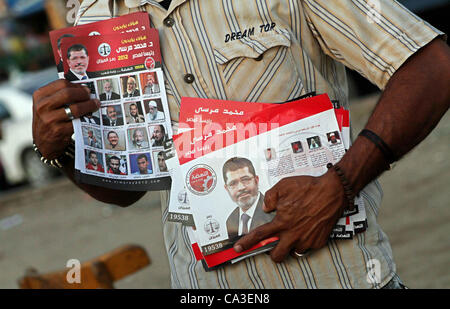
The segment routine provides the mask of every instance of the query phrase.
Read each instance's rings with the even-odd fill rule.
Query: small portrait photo
[[[168,172],[168,168],[166,164],[166,158],[167,160],[166,153],[163,151],[154,151],[153,154],[153,156],[155,164],[155,171],[158,172]]]
[[[137,97],[140,96],[140,92],[139,88],[138,79],[136,75],[132,75],[128,76],[123,76],[119,79],[121,79],[121,83],[123,98]]]
[[[104,166],[103,155],[102,153],[86,149],[85,152],[85,158],[86,170],[89,170],[104,173]]]
[[[130,159],[130,164],[131,174],[134,175],[145,175],[152,174],[153,172],[152,162],[150,157],[150,153],[140,153],[138,154],[131,154],[129,155]]]
[[[341,143],[340,135],[338,131],[334,131],[334,132],[327,133],[327,137],[328,143],[330,146],[337,145]]]
[[[166,129],[164,125],[163,124],[159,124],[157,125],[153,125],[149,126],[149,130],[151,138],[151,144],[153,147],[164,146],[168,140],[168,137],[166,133]]]
[[[122,175],[126,175],[128,174],[127,169],[127,160],[125,155],[107,154],[104,156],[106,157],[107,171],[108,174]]]
[[[88,71],[89,61],[89,54],[87,49],[85,45],[79,44],[73,44],[68,48],[66,52],[67,60],[67,64],[69,69],[64,75],[65,79],[69,81],[87,80],[88,79],[93,78],[93,73]]]
[[[156,72],[147,72],[149,73],[144,73],[140,74],[140,77],[141,87],[143,95],[147,95],[158,94],[160,93],[160,89]]]
[[[293,153],[302,153],[303,151],[303,149],[302,145],[300,141],[296,141],[296,142],[291,143],[291,145]]]
[[[84,145],[100,149],[102,149],[102,138],[101,133],[99,129],[87,126],[82,126],[82,130]]]
[[[124,122],[122,110],[120,103],[115,105],[111,105],[101,108],[102,117],[102,121],[104,126],[120,126],[124,125]]]
[[[126,121],[127,124],[141,123],[145,123],[145,119],[142,107],[141,102],[137,101],[138,102],[133,102],[125,103],[124,106]]]
[[[264,150],[264,154],[266,161],[271,161],[271,160],[276,158],[276,156],[275,149],[273,148],[268,148]]]
[[[150,122],[160,121],[165,119],[165,117],[162,104],[161,99],[152,99],[150,100],[144,100],[144,106],[146,115],[146,119],[149,123]]]
[[[123,131],[121,130],[104,130],[103,133],[105,144],[105,149],[117,151],[122,151],[126,150],[125,139],[125,135]]]
[[[321,143],[319,136],[315,136],[313,137],[307,138],[307,142],[310,150],[316,149],[321,147],[322,146]]]
[[[144,127],[138,127],[140,128],[136,128],[128,129],[127,133],[128,139],[129,150],[136,150],[147,149],[150,147],[146,128]]]
[[[113,78],[99,80],[97,80],[97,87],[99,94],[99,100],[102,102],[106,101],[117,100],[121,98],[120,95],[119,84],[117,79]]]
[[[84,123],[86,123],[100,125],[100,114],[99,110],[98,110],[94,112],[80,117],[80,121]]]

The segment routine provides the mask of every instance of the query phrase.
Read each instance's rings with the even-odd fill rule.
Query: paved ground
[[[138,244],[146,248],[152,260],[152,265],[117,283],[116,288],[166,288],[170,286],[167,260],[162,240],[161,219],[158,194],[148,193],[144,199],[131,207],[123,209],[99,203],[92,199],[62,178],[56,182],[52,188],[28,189],[0,196],[0,288],[17,288],[17,279],[24,274],[26,268],[32,266],[43,272],[64,269],[67,261],[73,258],[86,260],[128,243]],[[450,288],[450,219],[448,183],[450,179],[450,163],[447,159],[450,148],[450,113],[447,114],[435,131],[417,148],[396,166],[394,170],[384,175],[381,180],[385,190],[385,198],[379,220],[382,226],[390,237],[400,276],[411,288]],[[364,123],[363,115],[372,109],[376,98],[372,97],[352,106],[352,119],[359,119],[354,124],[357,133]]]

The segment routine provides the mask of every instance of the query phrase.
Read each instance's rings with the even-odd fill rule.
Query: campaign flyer
[[[150,29],[150,22],[148,13],[144,12],[137,12],[110,19],[77,26],[54,30],[49,33],[52,48],[54,55],[55,63],[57,66],[58,74],[60,78],[64,78],[64,69],[62,51],[62,41],[66,38],[78,36],[90,36],[109,35],[125,33],[135,33],[141,31],[145,31]]]
[[[137,191],[160,190],[169,188],[171,179],[165,162],[173,153],[172,130],[164,84],[158,33],[155,28],[142,31],[119,33],[112,35],[67,37],[62,40],[62,49],[64,77],[71,82],[86,84],[91,90],[91,96],[100,99],[101,107],[97,112],[73,121],[75,136],[75,180],[85,183],[122,190]]]
[[[201,260],[206,271],[211,271],[217,266],[227,263],[235,263],[243,259],[272,249],[276,242],[275,238],[264,241],[244,252],[238,253],[231,249],[204,256],[199,247],[197,237],[197,232],[187,196],[186,188],[183,182],[183,178],[180,173],[178,159],[176,157],[167,160],[167,165],[172,178],[172,182],[171,193],[169,201],[168,221],[173,222],[178,222],[188,226],[188,234],[192,250],[197,260]]]
[[[332,149],[327,141],[327,134],[339,131],[331,101],[325,96],[319,96],[301,104],[283,104],[277,108],[278,113],[259,112],[253,115],[244,125],[251,125],[246,132],[237,128],[237,124],[230,121],[223,115],[219,118],[223,121],[214,123],[222,128],[216,127],[211,134],[203,129],[201,138],[190,131],[176,136],[175,141],[182,172],[189,195],[192,210],[196,224],[199,246],[205,256],[225,250],[230,247],[242,234],[272,220],[274,214],[266,214],[261,210],[265,192],[282,178],[292,175],[310,175],[317,176],[326,172],[326,164],[330,162],[335,163],[345,151],[342,142]],[[251,223],[243,224],[241,206],[253,210]],[[307,154],[306,159],[297,158],[303,152]],[[277,124],[277,128],[272,129],[266,124]],[[300,141],[301,151],[296,147]],[[235,134],[232,139],[228,134]],[[218,114],[223,113],[219,108]],[[291,110],[290,114],[285,112]]]
[[[201,139],[213,137],[209,133],[214,124],[232,127],[237,123],[247,121],[259,112],[263,111],[267,114],[274,113],[283,113],[286,117],[289,113],[289,104],[300,104],[307,101],[298,100],[288,104],[288,108],[281,112],[275,111],[282,105],[276,104],[238,102],[184,97],[181,102],[180,119],[180,126],[185,133],[191,131],[190,140],[193,144]],[[193,249],[198,259],[202,259],[208,267],[228,263],[234,263],[249,256],[269,250],[277,243],[273,242],[264,246],[260,244],[245,254],[239,255],[231,248],[222,250],[206,255],[202,255],[197,239],[197,231],[194,227],[189,235]],[[343,217],[338,221],[329,238],[344,239],[351,239],[355,233],[362,232],[367,225],[363,200],[359,196],[355,202],[357,207],[351,212],[344,212]],[[342,145],[336,156],[342,156],[350,143],[349,112],[335,106],[334,113],[340,131],[327,132],[326,138],[329,146],[332,150],[337,146]],[[183,187],[185,193],[186,187],[182,183],[180,172],[173,174],[173,184],[178,178],[179,186]],[[297,141],[291,145],[294,152],[299,153],[302,146]],[[176,212],[177,203],[171,201],[169,208],[169,215]],[[310,116],[315,113],[306,107],[300,112]],[[271,158],[273,154],[272,150],[265,152],[264,159]],[[226,130],[217,127],[215,133],[223,134]],[[186,210],[186,215],[191,210]],[[341,148],[344,143],[344,149]],[[273,106],[274,110],[270,110]]]

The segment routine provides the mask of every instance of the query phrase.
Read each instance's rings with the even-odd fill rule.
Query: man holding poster
[[[235,245],[235,250],[241,252],[261,240],[277,234],[281,239],[270,255],[260,254],[251,258],[251,266],[244,261],[208,273],[193,256],[190,242],[186,241],[186,229],[172,222],[164,222],[164,239],[171,267],[172,287],[178,288],[379,288],[398,285],[397,270],[388,239],[377,222],[382,193],[376,178],[389,168],[389,164],[406,154],[429,134],[449,108],[450,96],[450,51],[443,39],[444,35],[394,1],[379,0],[381,9],[373,8],[365,1],[337,1],[315,0],[289,1],[172,1],[169,12],[168,1],[116,1],[82,1],[76,23],[81,25],[97,20],[109,20],[120,12],[147,11],[159,32],[163,45],[164,73],[170,87],[169,104],[172,123],[177,130],[181,98],[190,97],[253,102],[279,103],[289,101],[309,92],[328,93],[331,100],[338,100],[345,109],[349,107],[345,66],[357,71],[384,91],[365,128],[370,132],[357,137],[340,162],[321,176],[297,176],[283,179],[265,193],[265,212],[277,211],[274,219],[244,236]],[[68,103],[74,118],[99,109],[85,87],[57,80],[34,93],[34,111],[33,134],[37,148],[46,159],[59,158],[70,141],[72,126],[64,108]],[[330,231],[355,194],[360,194],[367,206],[368,229],[359,237],[343,241],[329,240]],[[82,189],[98,200],[129,207],[143,197],[147,192],[128,193],[79,184]],[[373,259],[380,261],[378,276],[368,279],[367,262]],[[169,191],[161,191],[161,212],[167,211]],[[74,174],[74,160],[68,160],[63,169],[71,179]],[[316,251],[305,259],[301,254],[309,249]]]

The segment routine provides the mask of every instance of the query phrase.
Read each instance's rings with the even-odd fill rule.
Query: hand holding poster
[[[328,162],[337,162],[345,152],[342,133],[346,112],[334,110],[326,95],[311,99],[279,105],[275,104],[245,103],[201,99],[183,98],[180,121],[185,120],[192,129],[175,137],[182,173],[190,202],[196,228],[193,234],[209,267],[231,260],[236,261],[240,258],[230,247],[240,236],[260,225],[272,220],[273,215],[260,211],[265,192],[282,178],[297,175],[310,175],[317,176],[324,173]],[[351,217],[342,217],[343,224],[336,226],[332,237],[352,237],[354,228]],[[336,121],[337,117],[340,121],[340,126]]]
[[[60,41],[58,52],[62,57],[64,78],[72,82],[84,84],[90,89],[91,97],[101,101],[101,108],[96,112],[73,120],[75,135],[75,177],[80,182],[118,189],[143,191],[167,189],[170,185],[170,177],[164,162],[172,147],[172,130],[163,77],[158,31],[150,27],[148,13],[135,13],[106,21],[70,28],[71,36],[67,36]],[[102,32],[102,35],[86,35]],[[52,33],[54,39],[58,34]]]

